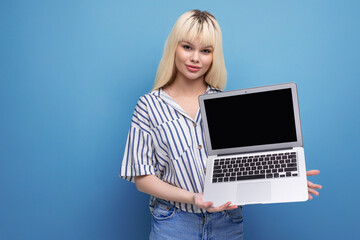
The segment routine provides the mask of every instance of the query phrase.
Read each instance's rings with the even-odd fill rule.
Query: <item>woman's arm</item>
[[[172,185],[163,181],[154,175],[147,175],[143,176],[135,176],[135,183],[138,190],[156,197],[167,200],[185,203],[194,204],[194,193],[185,190]]]
[[[172,185],[163,181],[154,175],[147,175],[143,176],[135,176],[135,183],[139,191],[143,192],[162,199],[166,200],[179,202],[193,204],[200,208],[204,209],[210,212],[214,212],[234,209],[238,207],[235,205],[231,205],[231,202],[228,202],[220,206],[214,207],[212,202],[208,201],[209,202],[203,202],[202,197],[202,193],[193,193],[188,191]]]

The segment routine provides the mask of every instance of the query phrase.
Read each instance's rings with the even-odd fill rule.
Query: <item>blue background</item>
[[[321,174],[311,179],[324,185],[319,198],[303,203],[244,206],[246,239],[354,239],[358,234],[359,199],[358,170],[360,166],[358,149],[359,139],[360,96],[358,92],[360,85],[360,2],[355,0],[329,1],[320,0],[276,1],[164,1],[66,0],[60,1],[4,0],[0,5],[0,238],[5,240],[34,239],[93,240],[98,239],[147,239],[150,228],[150,215],[148,209],[148,196],[137,191],[134,185],[117,177],[133,110],[139,96],[151,90],[165,40],[177,18],[185,11],[197,8],[210,11],[217,17],[223,32],[224,53],[228,72],[228,90],[294,81],[298,85],[304,144],[308,169],[320,168]]]

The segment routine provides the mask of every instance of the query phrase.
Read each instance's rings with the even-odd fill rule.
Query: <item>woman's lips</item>
[[[202,68],[197,66],[191,65],[186,65],[186,67],[189,71],[194,72],[196,72],[200,70]]]

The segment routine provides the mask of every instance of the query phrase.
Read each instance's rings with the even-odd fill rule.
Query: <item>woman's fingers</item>
[[[308,186],[309,188],[322,189],[322,185],[311,183],[313,182],[308,181]]]
[[[238,206],[236,205],[231,205],[226,209],[224,210],[232,210],[238,208]]]
[[[322,189],[322,185],[311,183],[313,182],[307,181],[308,191],[309,194],[308,195],[309,200],[312,200],[313,198],[312,194],[313,195],[318,196],[319,194],[319,192],[314,189]],[[310,170],[306,172],[307,177],[308,176],[314,176],[319,174],[321,172],[318,170]]]
[[[312,195],[308,194],[309,201],[310,200],[314,199],[313,198]]]
[[[210,212],[218,212],[226,210],[230,210],[235,209],[239,206],[235,205],[231,205],[231,202],[228,202],[224,204],[216,207],[212,207],[208,209],[206,209]]]
[[[230,206],[231,202],[228,202],[224,204],[216,207],[212,207],[208,209],[206,209],[210,212],[217,212],[225,210],[226,208]]]
[[[318,170],[310,170],[306,172],[307,177],[308,176],[312,176],[317,175],[321,172]]]
[[[311,183],[313,182],[307,181],[308,189],[309,200],[312,200],[313,198],[314,197],[310,194],[316,195],[314,196],[319,196],[319,192],[314,189],[321,189],[322,187],[322,185]]]
[[[319,194],[319,192],[313,189],[309,188],[308,190],[309,194],[312,194],[318,196]]]

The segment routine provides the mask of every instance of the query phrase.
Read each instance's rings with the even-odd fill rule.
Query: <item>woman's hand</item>
[[[312,194],[313,195],[319,196],[319,192],[314,189],[322,189],[322,185],[311,183],[313,182],[307,181],[308,183],[308,190],[309,200],[312,200],[313,198]],[[312,176],[317,175],[321,172],[318,170],[309,170],[311,171],[307,171],[307,176]]]
[[[239,206],[235,205],[231,205],[231,202],[228,202],[222,205],[214,207],[212,202],[210,201],[204,202],[203,199],[203,194],[201,193],[195,193],[194,196],[194,204],[198,207],[206,210],[209,212],[220,212],[220,211],[236,209]]]

